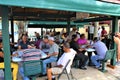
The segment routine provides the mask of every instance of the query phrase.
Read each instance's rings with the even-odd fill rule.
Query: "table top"
[[[92,48],[87,48],[86,51],[89,52],[94,52],[96,50]]]
[[[88,45],[82,45],[79,47],[84,48],[88,47],[86,46]]]
[[[18,57],[12,57],[12,61],[15,62],[19,62],[23,61],[22,57],[16,56]],[[40,59],[44,59],[47,58],[47,54],[43,53],[43,55],[42,53]]]
[[[12,61],[15,62],[21,62],[22,60],[22,58],[16,57],[12,57]]]

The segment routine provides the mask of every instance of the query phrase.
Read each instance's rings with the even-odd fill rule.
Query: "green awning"
[[[68,22],[62,22],[48,21],[29,21],[28,26],[28,28],[66,28],[68,26],[67,23]],[[70,23],[70,27],[80,26],[79,27],[81,26],[82,28],[84,25],[88,25],[90,23],[75,23],[71,21]]]
[[[29,21],[28,25],[29,24],[33,24],[31,25],[36,24],[40,25],[38,24],[43,25],[41,24],[46,25],[67,25],[67,22],[59,22],[55,21],[57,22],[53,21]],[[75,23],[71,21],[70,24],[71,25],[85,25],[90,23],[87,22],[79,23]]]
[[[19,0],[21,1],[15,0],[0,0],[0,5],[16,6],[25,7],[40,8],[49,9],[64,10],[70,11],[81,12],[85,12],[99,14],[104,14],[109,15],[120,16],[120,5],[118,4],[107,3],[98,1],[99,0]]]

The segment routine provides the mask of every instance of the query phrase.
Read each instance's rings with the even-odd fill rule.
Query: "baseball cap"
[[[49,37],[48,40],[50,40],[54,41],[54,37]]]

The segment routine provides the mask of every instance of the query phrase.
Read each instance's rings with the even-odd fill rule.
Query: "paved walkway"
[[[72,72],[74,76],[77,80],[120,80],[120,63],[118,64],[117,64],[115,69],[112,69],[108,67],[105,68],[109,71],[105,73],[104,73],[92,67],[88,67],[88,69],[87,70],[83,70],[75,68],[72,68]],[[66,75],[62,75],[61,78],[61,80],[67,80],[67,79]],[[44,80],[48,77],[40,77],[38,78],[36,79],[38,80]],[[21,80],[20,78],[19,80]]]
[[[72,72],[74,76],[77,80],[120,80],[120,63],[117,64],[115,69],[112,69],[108,67],[105,68],[109,71],[105,73],[104,73],[92,67],[88,67],[88,69],[87,70],[83,70],[75,68],[72,68]],[[67,79],[66,75],[62,75],[61,78],[61,80],[67,80]],[[48,77],[38,77],[37,80],[44,80]],[[20,76],[18,76],[18,80],[22,80]]]

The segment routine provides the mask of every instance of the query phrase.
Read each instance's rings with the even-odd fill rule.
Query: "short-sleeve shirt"
[[[63,67],[61,68],[64,68],[68,61],[69,60],[70,60],[72,61],[68,64],[67,69],[67,70],[69,74],[71,63],[72,65],[72,62],[76,53],[76,51],[72,49],[70,49],[70,52],[66,53],[63,54],[60,58],[57,63],[57,65],[62,65]]]
[[[2,57],[0,57],[0,62],[4,62],[4,58]],[[2,48],[1,50],[0,48],[0,52],[3,52]]]
[[[28,41],[25,43],[24,44],[22,40],[18,45],[21,46],[21,49],[27,49],[28,47],[28,45],[30,45],[29,41]]]
[[[42,49],[42,51],[46,53],[47,52],[49,52],[50,46],[49,44],[42,41],[41,42],[39,46],[40,49]]]
[[[76,53],[80,53],[79,48],[80,50],[80,48],[77,42],[75,41],[71,41],[70,43],[70,47],[74,49],[76,51],[78,52]]]
[[[87,43],[87,41],[88,40],[79,38],[77,41],[79,45],[83,45]]]
[[[101,35],[102,33],[102,37],[105,37],[103,36],[107,34],[107,31],[106,30],[102,30]]]
[[[98,56],[99,56],[99,58],[103,59],[105,56],[107,50],[108,50],[106,46],[103,42],[99,41],[98,41],[94,43],[93,46],[94,47],[96,51]]]
[[[51,54],[55,52],[59,53],[59,47],[55,42],[54,44],[50,46],[49,54]],[[57,57],[59,55],[54,56]]]

